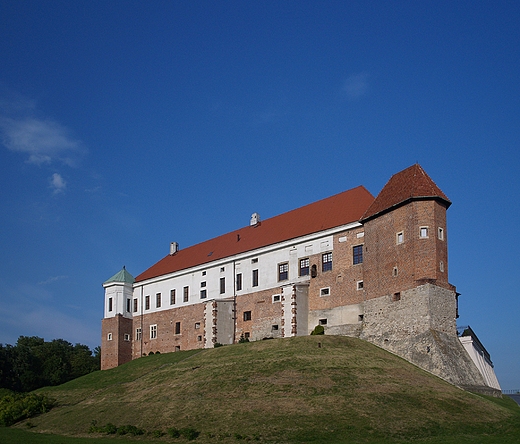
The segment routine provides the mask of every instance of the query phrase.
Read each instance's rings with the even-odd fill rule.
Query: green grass
[[[193,428],[201,432],[196,442],[343,443],[516,443],[520,442],[520,409],[510,398],[496,399],[465,392],[366,342],[352,338],[328,336],[310,336],[288,339],[253,342],[211,349],[155,355],[136,360],[112,370],[93,373],[60,386],[38,390],[57,400],[58,406],[46,414],[30,419],[31,432],[23,431],[27,444],[30,436],[45,436],[35,432],[81,437],[92,440],[102,435],[87,433],[93,420],[98,424],[135,425],[149,432],[158,431],[166,432],[168,428]],[[133,442],[189,442],[183,438],[154,438],[149,434],[142,437],[124,438]],[[124,437],[113,437],[98,442],[117,442]],[[0,442],[18,442],[4,440],[0,429]],[[61,437],[62,441],[33,441],[70,443]]]

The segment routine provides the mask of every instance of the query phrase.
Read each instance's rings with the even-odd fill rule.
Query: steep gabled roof
[[[142,281],[235,255],[296,238],[358,221],[369,206],[373,202],[374,198],[363,186],[355,188],[302,207],[265,220],[254,226],[248,226],[240,229],[178,251],[174,254],[166,256],[154,265],[136,277],[136,282]]]
[[[126,270],[125,266],[123,266],[122,270],[121,270],[113,276],[103,283],[104,284],[108,284],[113,282],[122,283],[128,283],[133,284],[135,281],[134,277]]]
[[[415,164],[392,176],[362,217],[361,220],[363,222],[391,209],[406,203],[411,200],[436,199],[444,203],[447,209],[451,205],[450,201],[419,164]]]

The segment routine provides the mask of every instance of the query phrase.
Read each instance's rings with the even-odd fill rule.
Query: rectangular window
[[[157,338],[157,326],[155,323],[154,325],[150,325],[150,339],[154,339]]]
[[[299,276],[308,276],[309,274],[309,269],[310,263],[309,258],[303,258],[305,259],[300,259],[299,264]]]
[[[150,309],[150,296],[146,296],[145,299],[145,309],[148,310]]]
[[[327,320],[326,318],[324,319],[319,319],[319,325],[327,325]]]
[[[142,336],[142,329],[140,328],[136,328],[136,341],[137,341],[141,340]]]
[[[220,280],[220,294],[224,294],[225,292],[226,287],[225,282],[225,277],[221,277]]]
[[[420,227],[420,234],[419,232],[420,238],[428,238],[428,227]]]
[[[252,271],[252,285],[253,287],[257,287],[259,284],[258,269],[256,269]]]
[[[280,302],[281,300],[281,296],[280,294],[276,294],[272,296],[272,301],[273,303]]]
[[[161,306],[161,293],[157,293],[156,296],[156,308],[160,308]]]
[[[183,290],[183,300],[184,302],[188,302],[189,300],[189,286],[185,286]]]
[[[363,281],[357,281],[357,290],[363,290],[364,286],[364,285]]]
[[[107,336],[107,340],[110,341],[112,340],[112,333],[108,333]]]
[[[202,289],[200,292],[200,299],[205,299],[207,296],[207,291],[206,289]]]
[[[173,288],[170,292],[170,305],[174,305],[176,302],[176,290],[174,289]]]
[[[175,334],[180,334],[181,332],[181,324],[180,322],[176,322],[175,325]]]
[[[131,300],[132,299],[128,298],[126,300],[126,311],[129,312],[131,311]]]
[[[134,298],[133,303],[133,311],[136,312],[138,311],[138,299],[136,298]]]
[[[329,296],[330,294],[330,287],[324,287],[326,288],[321,288],[320,291],[320,296]]]
[[[443,228],[439,227],[438,230],[438,236],[439,240],[444,240],[444,232]]]
[[[124,341],[130,341],[130,334],[126,333],[124,335]]]
[[[200,329],[200,322],[196,322],[195,325],[195,329]]]
[[[332,270],[332,252],[328,252],[330,253],[324,253],[322,256],[322,270],[323,272]]]
[[[110,313],[113,309],[113,300],[114,299],[110,298],[108,300],[108,310]]]
[[[241,291],[242,289],[242,274],[240,273],[236,275],[236,289],[237,291]]]
[[[206,281],[202,281],[200,284],[200,286],[201,288],[205,288],[206,286]]]
[[[251,315],[251,311],[247,311],[243,312],[243,317],[244,321],[250,321],[252,319]]]
[[[272,331],[278,331],[279,329],[278,325],[276,324],[274,325],[272,325]]]
[[[402,232],[398,232],[396,235],[396,243],[399,244],[403,243],[404,241],[404,233]]]
[[[289,267],[288,263],[283,263],[278,265],[278,281],[288,280],[288,273]]]
[[[354,265],[363,263],[363,245],[355,245],[357,246],[353,246],[353,263]]]

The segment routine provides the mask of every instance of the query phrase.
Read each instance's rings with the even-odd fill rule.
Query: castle
[[[254,212],[248,226],[184,249],[172,241],[169,254],[135,278],[124,268],[103,284],[105,291],[104,316],[102,322],[101,369],[109,369],[145,355],[237,343],[242,338],[252,340],[308,335],[318,325],[324,326],[325,334],[355,336],[373,343],[460,387],[490,393],[500,390],[488,352],[484,360],[475,359],[473,355],[483,356],[484,352],[471,348],[481,344],[476,337],[462,345],[457,334],[458,294],[455,287],[449,283],[446,212],[452,203],[420,166],[416,164],[391,177],[376,198],[361,186],[265,220]]]

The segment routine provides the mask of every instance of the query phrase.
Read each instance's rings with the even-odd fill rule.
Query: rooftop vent
[[[179,248],[179,244],[176,242],[171,242],[170,245],[170,255],[173,255],[178,252]]]
[[[250,222],[250,226],[255,226],[259,224],[260,222],[260,215],[256,212],[252,214]]]

